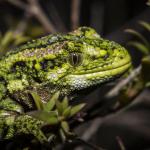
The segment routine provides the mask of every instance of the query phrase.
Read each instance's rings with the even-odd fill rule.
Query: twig
[[[118,136],[116,138],[121,150],[126,150],[126,149],[121,138]]]
[[[71,5],[71,26],[73,27],[71,27],[73,30],[77,28],[79,25],[79,21],[80,7],[80,0],[72,0]]]
[[[53,24],[51,22],[47,17],[40,6],[37,0],[28,0],[28,4],[23,3],[22,1],[16,0],[7,0],[7,1],[16,6],[22,9],[28,13],[32,16],[36,17],[38,21],[39,21],[47,32],[55,33],[57,31]]]
[[[22,9],[26,10],[28,7],[28,5],[23,2],[19,0],[7,0],[8,2]]]
[[[28,0],[30,7],[30,11],[38,20],[43,26],[47,32],[50,32],[55,33],[57,31],[55,27],[53,25],[49,20],[43,11],[39,4],[37,0]]]
[[[90,139],[96,132],[98,128],[99,128],[102,122],[102,118],[97,118],[97,119],[93,120],[91,126],[89,127],[88,130],[86,130],[86,132],[83,133],[81,138],[87,141],[90,140]],[[87,131],[88,131],[88,132]]]
[[[67,32],[66,26],[65,25],[57,10],[53,3],[52,2],[50,6],[47,7],[49,7],[48,11],[51,16],[52,19],[55,25],[57,25],[57,29],[62,32]]]
[[[118,95],[121,90],[129,83],[137,76],[140,74],[141,69],[141,65],[139,66],[131,72],[131,74],[126,78],[122,80],[113,88],[106,94],[105,98],[110,98]]]
[[[107,110],[108,107],[113,104],[116,103],[116,100],[113,100],[125,86],[131,82],[132,82],[132,80],[140,74],[141,70],[141,64],[140,66],[133,70],[132,71],[127,78],[122,80],[105,95],[101,102],[101,107],[97,108],[101,111],[98,111],[103,113],[101,114],[102,116],[107,114],[109,112],[104,111]],[[93,108],[95,112],[98,105],[99,107],[99,103],[97,104],[95,104],[92,109],[88,111],[88,114],[90,114],[93,112]],[[117,111],[118,109],[117,107],[114,111],[113,109],[113,112]],[[141,92],[140,90],[139,92]]]
[[[24,32],[27,26],[29,18],[31,17],[25,13],[23,18],[18,24],[14,32],[14,35],[19,34],[25,33]]]

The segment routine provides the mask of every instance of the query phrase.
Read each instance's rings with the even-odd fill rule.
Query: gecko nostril
[[[95,54],[94,56],[93,54],[91,57],[92,60],[95,60],[96,58]]]
[[[123,59],[123,56],[120,56],[120,59]]]
[[[109,56],[109,54],[106,54],[103,58],[105,61]]]

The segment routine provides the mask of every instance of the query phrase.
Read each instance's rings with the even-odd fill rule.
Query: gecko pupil
[[[78,56],[76,54],[72,54],[72,63],[73,61],[74,65],[77,65],[78,61]]]
[[[71,53],[70,56],[69,61],[72,66],[76,66],[80,65],[82,60],[81,55],[80,53]]]

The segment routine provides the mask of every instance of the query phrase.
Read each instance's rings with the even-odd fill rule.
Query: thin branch
[[[53,24],[52,24],[43,11],[41,7],[38,2],[38,0],[28,0],[30,7],[30,13],[32,13],[43,26],[47,32],[50,32],[55,33],[57,31]]]
[[[83,133],[81,138],[87,141],[90,140],[91,137],[95,134],[97,130],[100,126],[102,122],[102,118],[98,118],[94,120],[93,120],[91,125],[86,132]],[[88,131],[88,132],[87,133],[87,131]]]
[[[116,138],[121,150],[126,150],[126,149],[121,138],[118,136]]]
[[[57,29],[62,32],[67,32],[67,31],[66,27],[61,17],[60,16],[60,15],[57,10],[53,3],[52,2],[51,6],[47,6],[50,8],[48,9],[50,16],[51,14],[51,17],[55,25],[57,25]]]
[[[79,25],[79,21],[80,7],[80,0],[72,0],[71,5],[71,24],[72,28],[71,26],[72,30],[76,29]]]
[[[121,90],[129,83],[132,81],[133,81],[133,79],[139,75],[141,71],[141,64],[140,66],[133,70],[130,75],[126,78],[122,80],[113,88],[106,94],[105,98],[110,98],[118,95]]]
[[[28,7],[28,5],[23,2],[19,0],[7,0],[8,2],[24,10],[26,10]]]
[[[93,118],[100,116],[102,117],[115,112],[122,108],[123,107],[119,107],[121,106],[119,105],[113,109],[112,110],[112,106],[113,106],[118,103],[118,101],[116,97],[117,97],[120,91],[124,89],[125,85],[126,86],[133,81],[133,79],[137,77],[137,75],[138,77],[141,71],[141,66],[140,66],[138,67],[131,72],[129,76],[125,79],[122,80],[114,87],[102,98],[100,104],[99,102],[95,104],[94,105],[91,109],[87,110],[87,114],[88,114],[85,120],[88,121],[86,120],[91,120]],[[138,96],[141,92],[142,90],[138,89],[140,90],[135,93],[135,94],[130,97],[130,102],[132,102],[132,98],[133,99]],[[143,87],[140,88],[143,89]]]
[[[17,34],[21,34],[25,32],[23,31],[25,31],[27,27],[28,21],[31,16],[30,16],[25,13],[23,19],[21,19],[16,28],[14,32],[15,36]]]
[[[53,24],[52,23],[45,14],[38,2],[38,0],[28,0],[28,4],[26,4],[19,0],[6,0],[10,3],[22,9],[28,13],[32,16],[36,17],[36,18],[42,25],[47,32],[49,32],[53,33],[57,32],[57,31]]]

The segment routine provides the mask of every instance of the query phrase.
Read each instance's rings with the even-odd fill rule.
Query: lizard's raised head
[[[94,29],[86,27],[82,27],[68,34],[64,35],[51,36],[49,39],[50,44],[49,48],[46,49],[50,51],[46,61],[44,58],[43,66],[44,70],[44,64],[46,68],[45,70],[43,79],[48,81],[57,87],[66,92],[71,91],[83,89],[91,86],[100,84],[124,73],[131,65],[131,61],[130,56],[125,48],[114,42],[107,40],[102,39],[95,31]],[[41,73],[42,74],[43,70]]]
[[[31,86],[35,83],[34,87],[38,85],[36,83],[49,86],[50,85],[52,89],[60,90],[67,93],[71,91],[83,89],[95,85],[102,83],[122,74],[131,66],[131,61],[130,56],[125,48],[114,42],[107,40],[103,39],[96,33],[94,29],[86,27],[82,27],[70,33],[64,35],[60,34],[46,36],[28,43],[17,49],[16,50],[6,54],[5,59],[2,59],[3,63],[1,64],[6,64],[5,67],[8,71],[13,70],[13,78],[18,79],[23,79],[18,82],[22,85],[21,88],[22,89],[27,86]],[[22,81],[26,81],[25,83]]]

